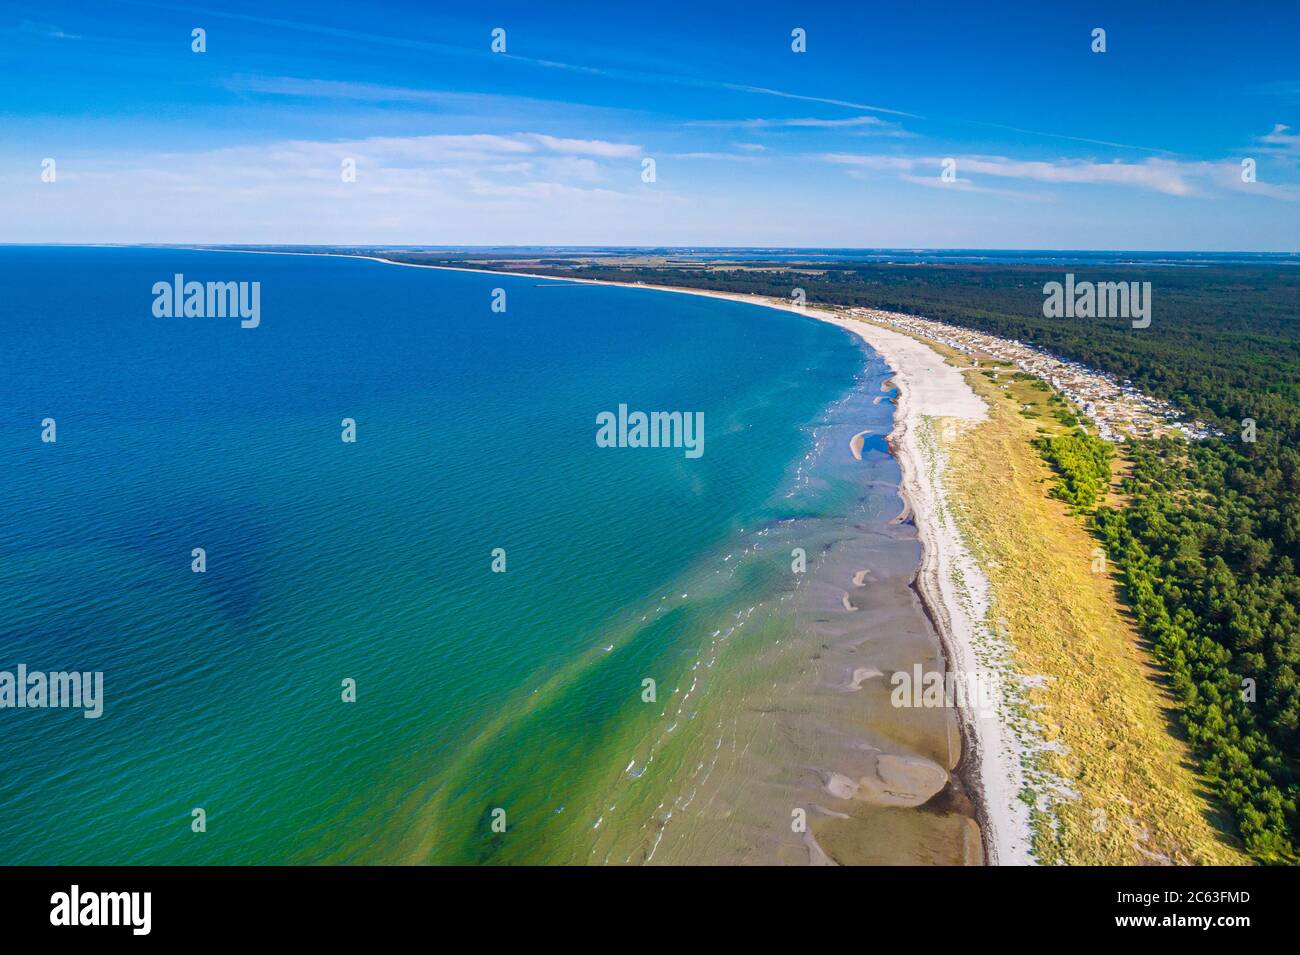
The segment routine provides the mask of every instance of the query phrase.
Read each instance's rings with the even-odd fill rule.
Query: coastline
[[[888,443],[901,468],[900,492],[905,508],[899,519],[912,519],[922,548],[921,559],[913,585],[940,638],[949,670],[965,674],[985,673],[994,668],[1005,680],[1006,647],[1000,635],[990,632],[985,623],[989,608],[989,584],[950,514],[945,483],[947,464],[939,423],[944,431],[987,420],[987,408],[956,369],[922,342],[880,326],[805,307],[802,311],[860,336],[891,368],[898,401]],[[1020,743],[1000,715],[983,716],[962,705],[959,710],[963,749],[957,769],[975,798],[987,865],[1033,865],[1028,807],[1016,797],[1023,787]]]
[[[987,673],[991,667],[1000,679],[1015,678],[1007,669],[1009,654],[1004,637],[988,627],[989,585],[950,514],[945,483],[947,464],[944,442],[956,430],[987,419],[987,407],[956,368],[925,343],[866,320],[847,319],[829,311],[756,296],[708,290],[403,262],[376,256],[339,253],[197,248],[192,250],[356,258],[406,267],[495,274],[557,283],[607,285],[697,295],[763,306],[803,315],[840,327],[865,341],[890,367],[899,396],[887,442],[902,471],[898,490],[905,506],[897,520],[913,520],[922,551],[913,587],[940,640],[948,671],[963,674]],[[957,707],[963,750],[955,770],[974,797],[986,864],[1033,864],[1028,807],[1017,796],[1025,786],[1021,766],[1023,749],[1004,714],[977,714],[965,706]]]

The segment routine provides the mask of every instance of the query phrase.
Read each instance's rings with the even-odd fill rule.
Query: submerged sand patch
[[[959,373],[928,346],[898,333],[816,309],[746,295],[643,285],[644,289],[707,296],[790,311],[836,324],[864,339],[894,371],[880,389],[899,391],[889,445],[904,475],[900,488],[907,522],[914,525],[922,556],[914,588],[940,637],[942,654],[910,595],[881,564],[873,576],[892,605],[873,595],[870,610],[888,626],[886,641],[852,632],[863,626],[840,582],[809,594],[809,616],[798,650],[809,655],[806,669],[822,682],[825,696],[792,690],[770,709],[735,714],[729,729],[730,754],[717,743],[716,776],[743,783],[743,793],[729,783],[700,794],[699,818],[714,823],[695,827],[691,842],[663,855],[673,861],[717,861],[731,853],[752,861],[770,854],[803,861],[980,863],[1029,861],[1023,807],[1016,802],[1016,750],[1002,723],[959,715],[950,710],[891,709],[884,681],[856,680],[858,693],[843,692],[845,666],[858,653],[892,672],[921,659],[934,669],[978,669],[976,642],[989,640],[980,630],[987,607],[986,582],[947,516],[944,455],[928,430],[938,418],[974,423],[985,418],[985,407]],[[813,832],[795,839],[782,834],[765,811],[776,805],[799,805],[806,782],[791,783],[790,753],[801,753],[847,780],[855,796],[843,814],[811,813]],[[399,262],[377,256],[352,256],[406,267],[502,274],[575,284],[628,285],[621,283]],[[863,739],[835,733],[840,726],[860,725],[863,705],[871,715],[865,754]],[[978,800],[983,836],[973,818],[972,794]],[[867,432],[860,432],[854,458],[861,461]],[[866,553],[845,554],[862,568]],[[899,522],[896,532],[906,536],[913,529]],[[758,789],[762,800],[741,802]]]
[[[947,770],[932,761],[913,755],[880,754],[874,758],[874,771],[855,779],[840,773],[830,773],[826,783],[827,793],[839,799],[860,801],[879,806],[916,807],[924,804],[943,789],[949,778]]]

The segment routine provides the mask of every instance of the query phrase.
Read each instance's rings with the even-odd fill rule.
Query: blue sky
[[[1300,251],[1300,5],[1200,3],[696,3],[223,3],[219,6],[134,2],[17,4],[0,1],[0,242],[72,242],[685,245],[1262,250]],[[206,30],[206,53],[191,51],[193,28]],[[791,51],[794,28],[806,30],[807,53]],[[506,53],[491,51],[492,29],[505,29]],[[1255,160],[1256,182],[1242,182],[1242,159]],[[1106,29],[1106,53],[1090,50],[1097,27]],[[55,182],[41,181],[46,158],[55,160]],[[945,159],[955,160],[955,182],[940,178]],[[655,182],[642,181],[646,158],[655,162]],[[356,162],[355,182],[340,174],[347,159]]]

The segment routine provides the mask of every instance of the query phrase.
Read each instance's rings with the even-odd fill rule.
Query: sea
[[[943,663],[936,636],[911,586],[920,557],[915,528],[900,517],[899,469],[887,446],[894,399],[885,362],[851,334],[803,315],[686,294],[394,265],[350,257],[159,249],[0,246],[0,671],[102,673],[102,709],[0,706],[0,864],[509,864],[978,863],[979,829],[961,777],[954,714],[891,707],[888,674]],[[597,416],[629,410],[703,414],[702,454],[679,447],[600,446]],[[257,282],[259,320],[157,314],[158,288],[178,282]],[[874,779],[882,754],[934,766],[948,782],[918,806],[846,793],[843,780]]]

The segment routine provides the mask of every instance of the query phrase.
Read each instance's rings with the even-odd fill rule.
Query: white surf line
[[[916,583],[933,609],[949,669],[973,673],[980,671],[978,640],[987,645],[998,638],[986,624],[989,584],[948,513],[941,452],[927,456],[920,445],[922,429],[933,433],[932,420],[940,416],[978,422],[987,416],[986,406],[959,372],[924,342],[880,325],[768,297],[709,290],[399,261],[373,255],[347,253],[184,247],[189,250],[359,259],[399,266],[687,294],[751,304],[805,316],[837,326],[864,340],[890,367],[899,396],[889,441],[904,474],[899,489],[917,526],[923,556]],[[963,725],[964,758],[975,760],[974,782],[987,864],[1034,864],[1028,808],[1018,797],[1026,783],[1020,761],[1025,748],[1005,718],[983,719],[964,707],[959,714]]]

